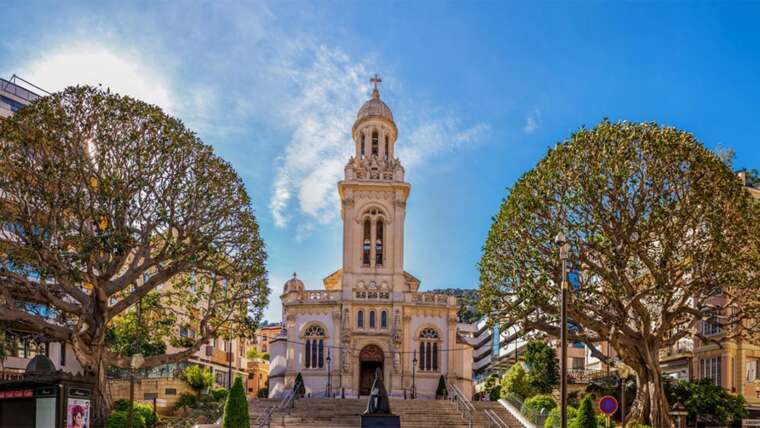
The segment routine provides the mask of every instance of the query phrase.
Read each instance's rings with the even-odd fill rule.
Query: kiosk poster
[[[90,400],[69,398],[67,408],[67,428],[90,428]]]

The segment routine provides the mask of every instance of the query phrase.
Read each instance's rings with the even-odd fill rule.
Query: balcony
[[[10,81],[0,78],[0,91],[5,93],[10,94],[29,103],[30,103],[36,100],[41,97],[39,95],[29,90]]]
[[[456,298],[448,295],[423,292],[424,293],[410,293],[406,294],[406,300],[408,303],[412,303],[441,306],[456,305]]]

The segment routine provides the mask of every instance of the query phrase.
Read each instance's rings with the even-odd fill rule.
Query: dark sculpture
[[[367,407],[363,415],[387,415],[391,414],[389,399],[382,378],[382,372],[380,368],[376,368],[375,377],[373,382]]]

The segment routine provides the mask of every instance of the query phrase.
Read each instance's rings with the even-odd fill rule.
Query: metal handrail
[[[473,405],[456,386],[452,384],[447,382],[446,385],[447,389],[452,400],[456,402],[458,410],[461,412],[462,418],[468,420],[468,427],[472,428],[472,417],[475,410]]]
[[[496,412],[491,409],[485,409],[484,412],[487,417],[488,417],[489,421],[489,427],[500,428],[509,428],[507,424],[496,414]]]
[[[272,406],[266,409],[264,413],[261,414],[255,423],[260,428],[269,428],[271,423],[272,416],[275,411],[287,408],[292,409],[295,407],[295,400],[299,398],[299,394],[295,392],[301,387],[301,382],[295,384],[293,388],[287,391],[281,400],[276,406]]]

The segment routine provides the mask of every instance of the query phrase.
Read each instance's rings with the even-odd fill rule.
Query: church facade
[[[281,299],[283,307],[283,331],[271,342],[269,387],[270,397],[277,397],[293,386],[296,377],[300,372],[307,391],[314,396],[344,394],[351,397],[368,394],[376,369],[380,367],[389,395],[397,397],[433,398],[441,375],[468,396],[472,394],[472,348],[457,332],[457,300],[451,296],[419,292],[420,281],[404,270],[404,222],[411,185],[403,180],[405,171],[395,153],[398,131],[390,108],[381,100],[377,86],[379,79],[375,76],[372,97],[360,109],[352,129],[355,152],[345,167],[345,178],[338,183],[343,227],[343,266],[323,279],[323,290],[308,290],[296,276],[285,283]]]

